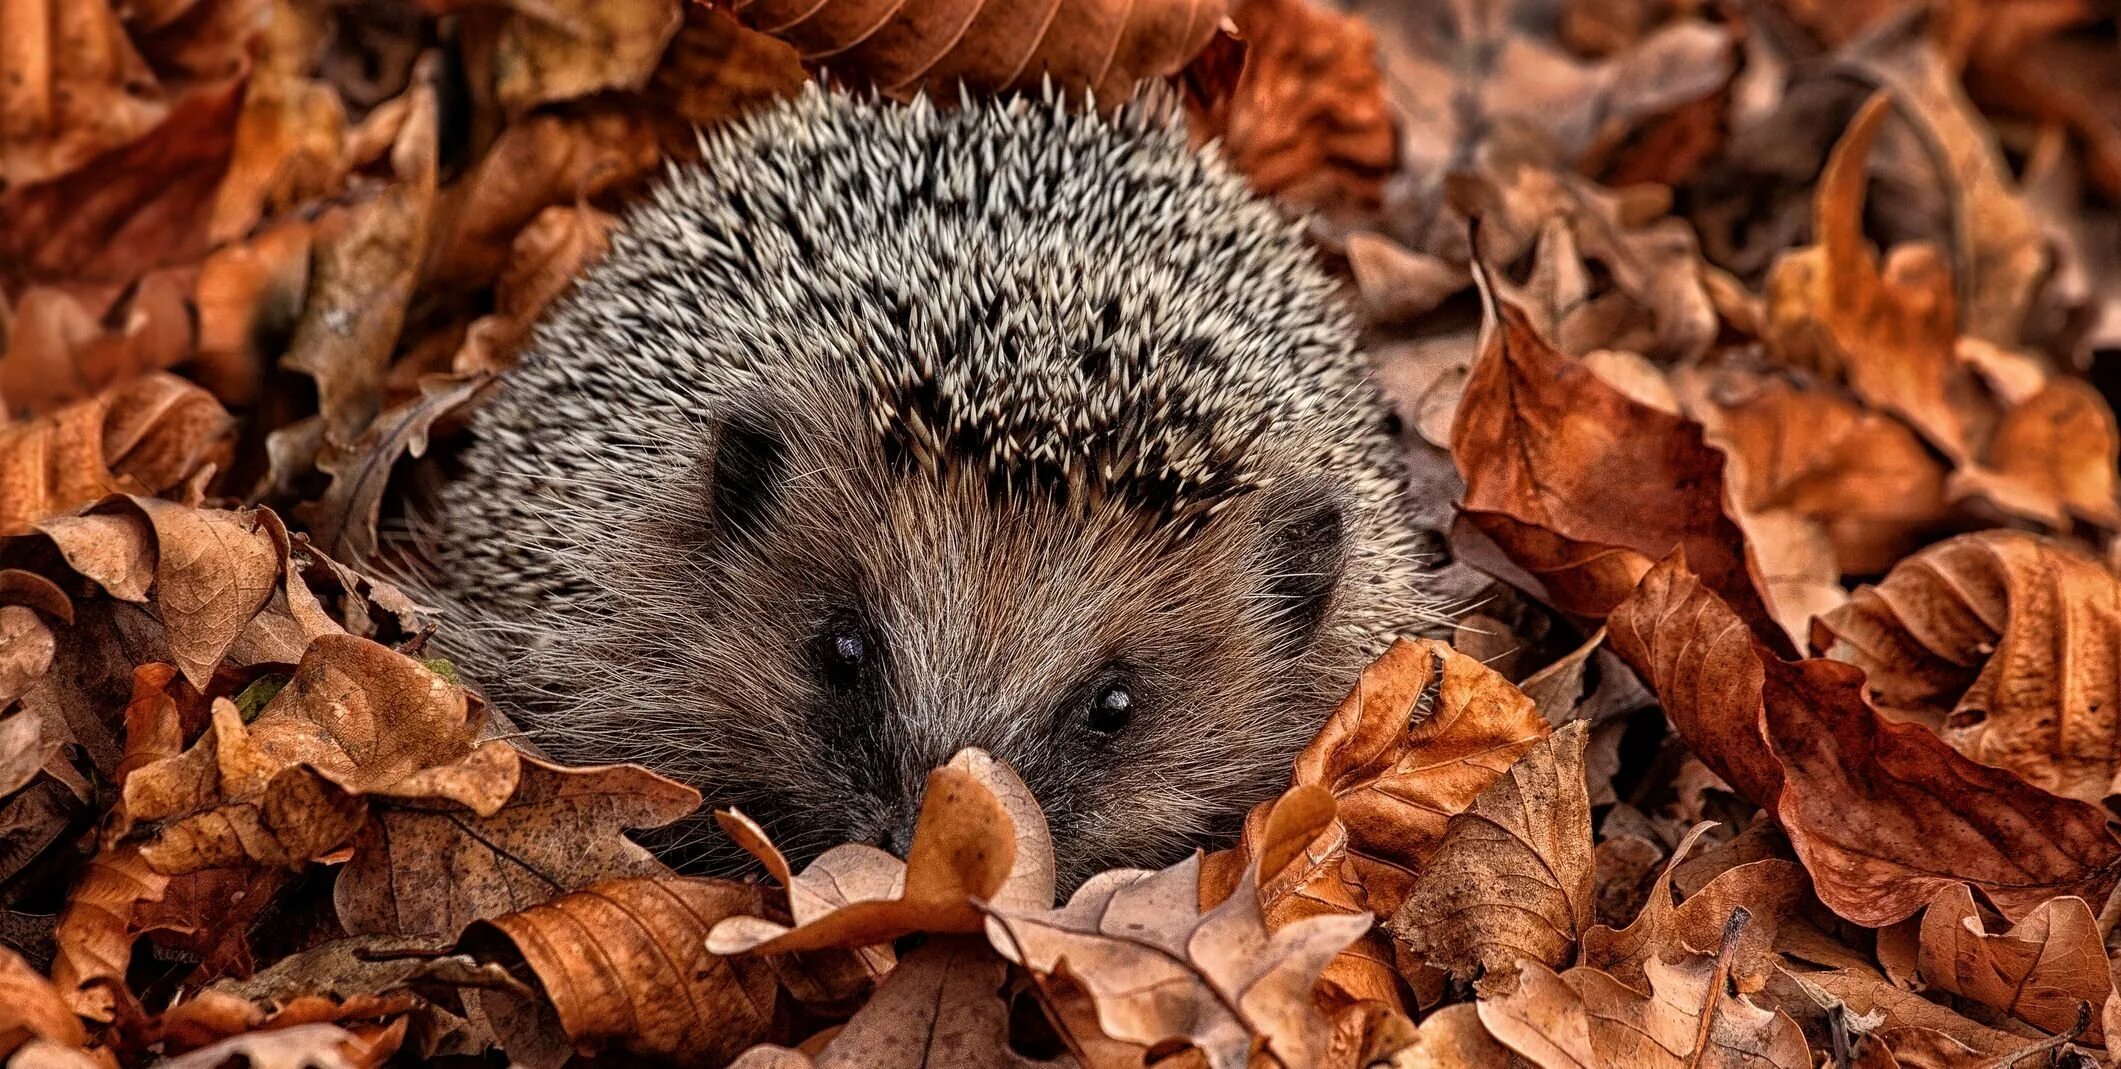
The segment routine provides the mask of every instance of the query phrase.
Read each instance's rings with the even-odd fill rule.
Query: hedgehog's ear
[[[774,502],[785,466],[787,449],[785,437],[772,422],[752,414],[739,412],[728,417],[718,429],[709,463],[708,497],[715,530],[726,537],[745,537],[757,531]]]
[[[1311,645],[1326,617],[1344,569],[1347,540],[1347,515],[1340,498],[1324,485],[1307,482],[1269,492],[1257,513],[1263,528],[1258,560],[1262,614],[1278,651],[1287,656],[1298,656]]]

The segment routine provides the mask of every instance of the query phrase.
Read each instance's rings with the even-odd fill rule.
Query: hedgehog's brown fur
[[[1151,108],[1103,120],[1023,99],[947,111],[862,102],[817,90],[717,135],[624,223],[605,262],[579,282],[479,419],[466,475],[444,494],[434,574],[466,667],[562,759],[643,761],[759,818],[797,858],[843,840],[889,841],[906,827],[927,771],[967,745],[1010,761],[1048,809],[1067,878],[1109,865],[1153,865],[1220,833],[1287,777],[1288,761],[1384,637],[1425,615],[1405,530],[1396,452],[1331,286],[1290,227]],[[1133,697],[1132,718],[1115,732],[1094,731],[1088,709],[1116,681]],[[663,845],[679,857],[724,858],[704,824],[692,824]],[[867,656],[856,665],[836,656],[851,633]]]

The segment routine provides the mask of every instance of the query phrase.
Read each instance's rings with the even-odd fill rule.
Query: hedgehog
[[[1394,429],[1333,280],[1292,223],[1207,149],[1194,150],[1175,108],[1144,98],[1102,118],[1051,94],[904,106],[817,87],[714,132],[619,221],[606,254],[553,309],[480,411],[428,541],[449,654],[546,753],[564,761],[643,763],[755,818],[796,861],[844,841],[906,850],[928,772],[972,746],[1010,763],[1046,810],[1064,884],[1108,867],[1158,865],[1235,834],[1248,807],[1287,783],[1290,760],[1390,638],[1434,618],[1406,518],[1408,491]],[[722,872],[741,858],[697,817],[665,830],[652,845],[690,871]]]

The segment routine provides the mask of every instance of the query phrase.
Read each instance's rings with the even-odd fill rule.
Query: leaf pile
[[[342,4],[314,0],[0,1],[0,988],[0,1055],[21,1066],[726,1065],[761,1067],[1913,1067],[2113,1064],[2121,996],[2121,528],[2114,401],[2121,392],[2121,25],[2096,3],[1477,0],[580,0]],[[1306,225],[1345,287],[1396,415],[1440,594],[1461,608],[1454,625],[1397,643],[1369,667],[1227,849],[1061,888],[1040,804],[1004,764],[970,749],[932,773],[907,857],[848,843],[797,868],[740,812],[718,818],[764,874],[741,880],[680,877],[628,837],[695,810],[698,792],[635,766],[566,768],[539,757],[424,643],[441,621],[388,581],[398,523],[543,309],[597,258],[628,200],[711,127],[822,75],[906,100],[1038,87],[1111,108],[1142,78],[1172,81],[1198,135]]]

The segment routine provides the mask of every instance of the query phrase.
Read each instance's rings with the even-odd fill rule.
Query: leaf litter
[[[2113,12],[2092,4],[1362,0],[906,0],[335,5],[303,0],[0,2],[0,931],[0,1054],[23,1066],[492,1064],[828,1066],[2000,1066],[2105,1064],[2120,1021],[2121,547],[2113,405],[2121,375],[2121,142]],[[1137,78],[1174,82],[1197,136],[1292,214],[1343,278],[1423,492],[1438,584],[1471,608],[1455,628],[1405,638],[1373,662],[1230,846],[1158,871],[1116,870],[1061,889],[1040,805],[1004,764],[971,750],[933,772],[907,858],[848,843],[796,870],[741,812],[719,818],[765,873],[745,881],[679,876],[627,835],[687,815],[698,793],[636,767],[567,768],[544,760],[422,645],[438,621],[390,584],[392,536],[540,315],[599,254],[630,198],[707,129],[819,73],[904,100],[1052,84],[1110,107]]]

